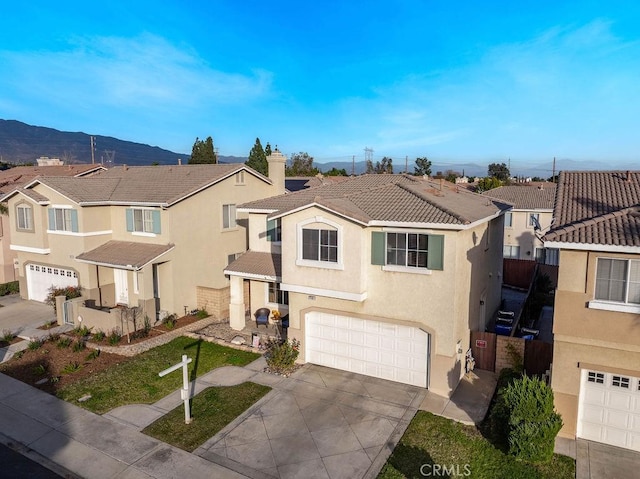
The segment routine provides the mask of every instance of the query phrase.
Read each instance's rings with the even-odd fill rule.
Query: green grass
[[[385,479],[426,477],[421,472],[421,466],[425,465],[423,472],[431,472],[431,476],[436,476],[434,469],[438,466],[454,467],[453,475],[441,474],[442,477],[466,476],[476,479],[548,479],[575,478],[575,461],[569,457],[557,455],[547,464],[533,464],[517,460],[508,455],[485,438],[477,428],[461,424],[420,410],[413,419],[408,428],[380,473],[378,477]]]
[[[245,382],[236,386],[207,388],[192,399],[191,408],[192,422],[187,425],[184,421],[184,405],[179,406],[147,427],[142,432],[148,435],[187,451],[191,452],[221,430],[272,389],[269,387],[249,382]]]
[[[199,376],[213,369],[227,365],[243,366],[258,358],[259,354],[237,350],[216,344],[180,336],[167,344],[155,348],[130,359],[125,359],[120,363],[63,388],[58,393],[59,397],[70,402],[76,402],[78,398],[90,394],[91,399],[78,404],[100,415],[116,407],[128,404],[140,403],[149,404],[154,402],[182,387],[182,375],[180,371],[173,372],[162,378],[158,377],[159,372],[179,362],[184,353],[194,360],[189,365],[190,379],[194,379],[194,367]]]

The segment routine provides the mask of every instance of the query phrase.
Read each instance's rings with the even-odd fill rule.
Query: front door
[[[128,271],[126,270],[114,269],[114,275],[115,291],[116,303],[121,304],[128,305]]]

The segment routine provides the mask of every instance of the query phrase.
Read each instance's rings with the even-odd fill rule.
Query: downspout
[[[102,308],[103,307],[102,300],[101,290],[99,278],[99,267],[100,266],[96,265],[97,287],[98,287],[99,300],[100,308]]]

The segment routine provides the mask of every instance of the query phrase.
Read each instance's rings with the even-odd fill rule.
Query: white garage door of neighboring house
[[[78,282],[77,273],[71,270],[64,269],[35,264],[30,264],[26,266],[26,275],[28,294],[28,299],[44,302],[49,294],[49,289],[53,286],[59,287],[78,286]]]
[[[428,378],[429,334],[418,328],[365,319],[337,315],[321,312],[306,313],[305,334],[305,353],[307,362],[375,377],[427,388]]]
[[[640,378],[635,377],[589,370],[582,370],[578,425],[577,436],[586,439],[634,450],[640,452]]]

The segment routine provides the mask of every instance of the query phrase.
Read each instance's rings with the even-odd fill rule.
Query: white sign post
[[[182,361],[158,373],[160,377],[162,377],[178,369],[182,368],[183,372],[183,387],[181,390],[181,398],[184,402],[185,414],[185,424],[190,424],[191,420],[190,410],[189,403],[189,389],[188,370],[187,365],[192,362],[192,359],[187,357],[187,355],[182,355]]]

